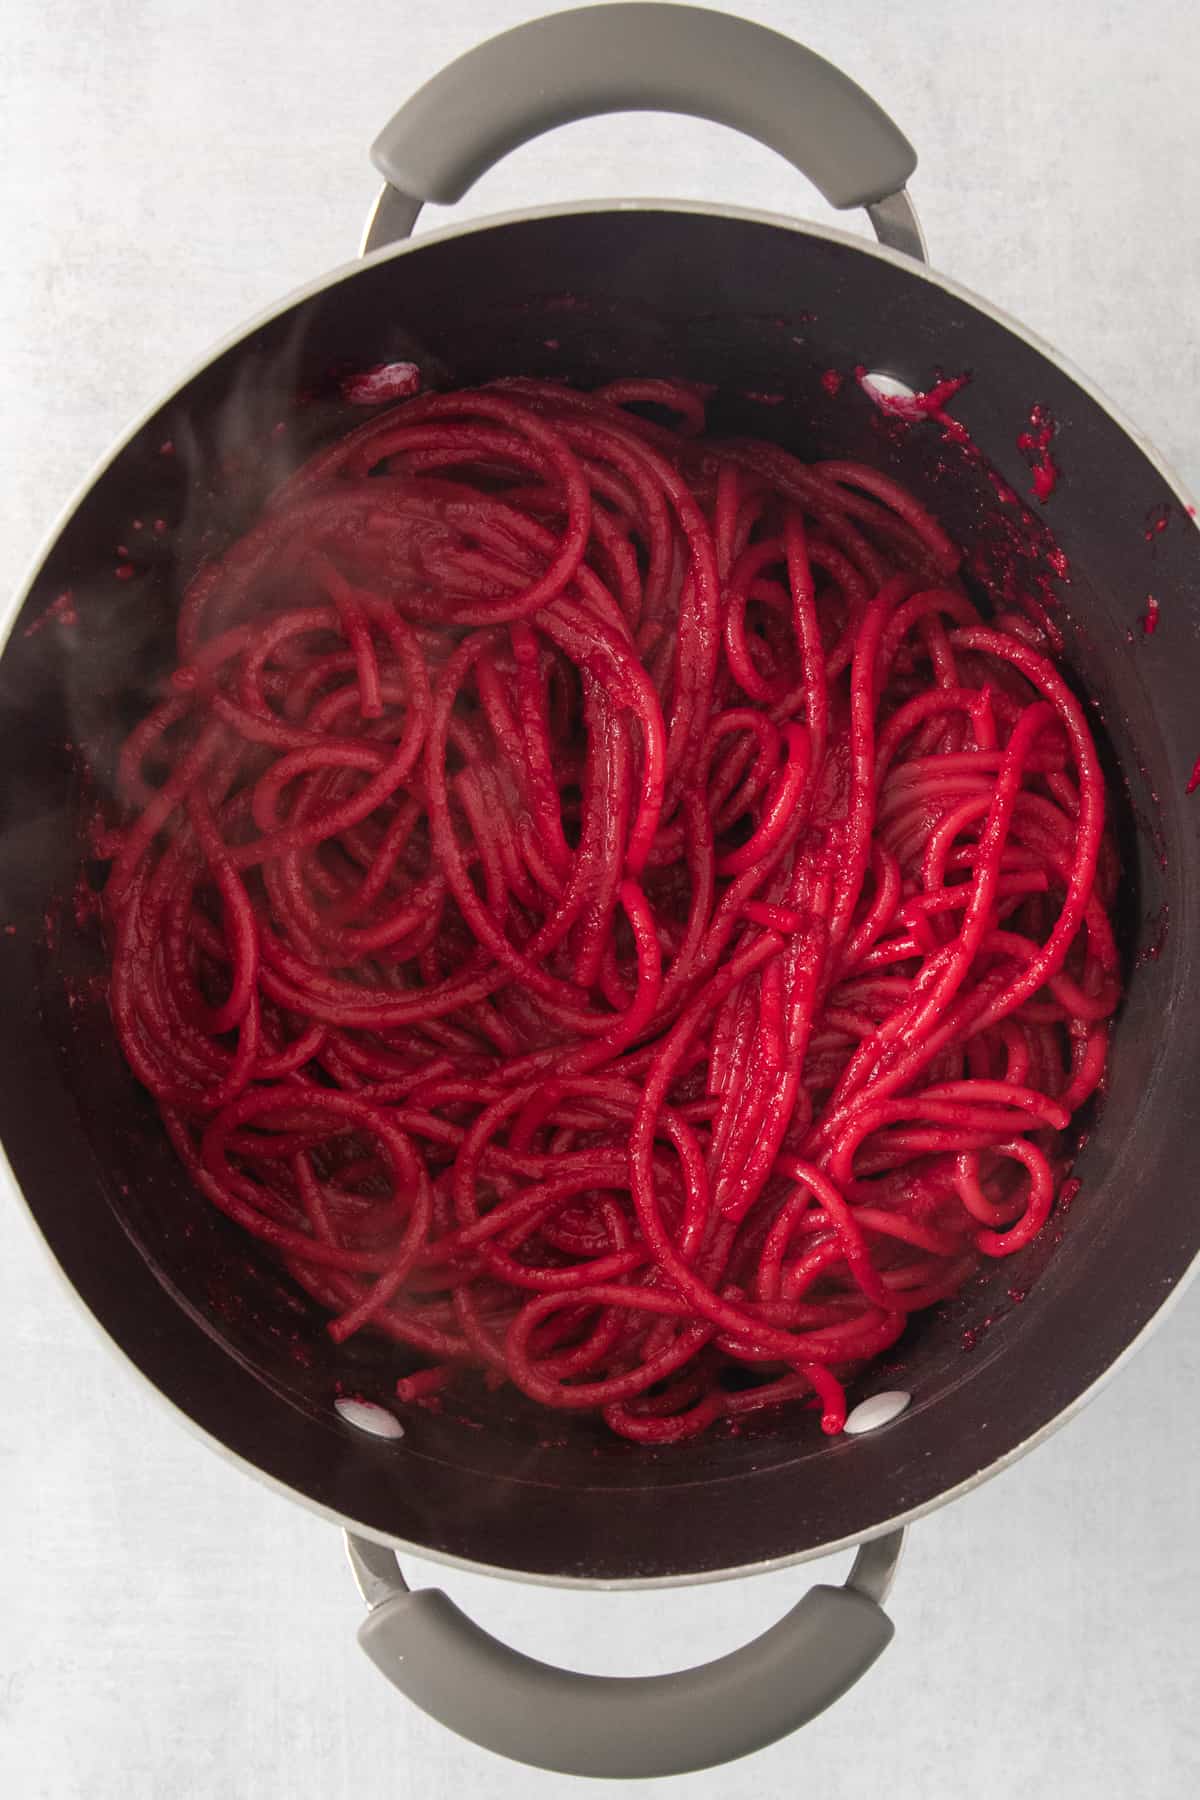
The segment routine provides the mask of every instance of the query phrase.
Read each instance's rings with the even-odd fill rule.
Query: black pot
[[[217,1445],[353,1532],[371,1655],[429,1710],[489,1747],[555,1768],[602,1774],[664,1774],[746,1752],[810,1717],[861,1673],[891,1635],[880,1601],[907,1522],[1002,1468],[1076,1411],[1132,1349],[1187,1277],[1200,1246],[1196,1067],[1200,1065],[1200,987],[1195,964],[1199,799],[1186,796],[1200,742],[1200,539],[1185,498],[1153,452],[1070,366],[988,305],[927,269],[903,186],[916,158],[863,93],[815,57],[762,28],[685,7],[603,6],[525,26],[465,57],[408,103],[375,147],[388,183],[367,239],[373,254],[315,283],[242,331],[125,435],[62,521],[14,613],[0,671],[0,1060],[0,1130],[38,1227],[85,1303],[134,1364]],[[1053,534],[1069,568],[1056,605],[1068,665],[1091,700],[1117,797],[1128,990],[1115,1036],[1108,1091],[1077,1161],[1078,1198],[1039,1240],[919,1326],[896,1354],[913,1406],[890,1428],[830,1445],[797,1420],[765,1433],[653,1450],[605,1443],[570,1416],[553,1442],[521,1411],[479,1430],[450,1414],[416,1413],[395,1442],[365,1436],[333,1411],[338,1382],[386,1398],[391,1351],[364,1339],[335,1351],[304,1295],[191,1188],[117,1048],[104,1003],[102,946],[80,844],[106,761],[169,653],[172,607],[195,556],[240,526],[296,455],[348,423],[339,374],[401,359],[419,362],[427,382],[470,384],[515,371],[596,382],[645,372],[716,382],[715,426],[780,439],[802,455],[855,457],[893,467],[971,551],[1003,553],[1033,583],[1046,568],[1045,528],[995,487],[1029,488],[1018,437],[1035,402],[1057,420]],[[867,1541],[846,1589],[818,1589],[759,1643],[701,1672],[623,1684],[562,1675],[493,1644],[435,1593],[407,1595],[387,1546],[535,1580],[629,1585],[762,1570]],[[784,219],[694,204],[600,203],[506,217],[387,247],[427,200],[453,200],[501,153],[563,119],[634,107],[694,112],[745,129],[790,157],[839,206],[867,205],[887,248]],[[867,390],[820,379],[861,365],[922,387],[937,368],[971,375],[955,409],[983,457],[958,456],[933,422],[890,428]],[[133,576],[113,556],[140,517]],[[1137,624],[1150,588],[1161,604],[1152,639]]]

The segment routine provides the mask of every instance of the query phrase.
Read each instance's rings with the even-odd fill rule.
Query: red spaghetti
[[[842,1427],[845,1380],[982,1264],[1025,1247],[1045,1223],[1067,1166],[1070,1120],[1101,1082],[1119,981],[1109,909],[1116,878],[1095,744],[1036,626],[1015,613],[984,620],[958,575],[959,552],[933,518],[894,480],[854,462],[804,463],[767,443],[706,441],[703,398],[682,384],[624,381],[589,395],[517,379],[403,402],[322,452],[287,483],[252,530],[194,578],[179,610],[177,668],[120,758],[127,821],[111,845],[112,1009],[122,1047],[198,1186],[225,1215],[275,1249],[341,1341],[366,1328],[401,1345],[399,1398],[416,1402],[475,1368],[550,1408],[594,1412],[625,1438],[661,1444],[781,1401],[819,1405],[826,1433]]]

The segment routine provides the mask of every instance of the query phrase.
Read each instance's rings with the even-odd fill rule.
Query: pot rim
[[[1013,334],[1053,364],[1103,410],[1144,455],[1179,502],[1191,526],[1200,531],[1195,500],[1178,475],[1136,423],[1068,357],[1011,314],[929,264],[844,229],[758,209],[708,202],[647,197],[633,199],[611,198],[523,208],[442,226],[415,238],[407,238],[353,258],[295,288],[210,344],[172,385],[141,409],[77,484],[41,540],[13,597],[0,607],[0,655],[5,649],[13,626],[50,553],[88,492],[148,423],[222,355],[293,308],[379,264],[416,253],[424,247],[478,232],[536,220],[616,213],[664,212],[739,220],[838,244],[890,265],[943,290]]]
[[[528,221],[618,213],[663,212],[737,220],[837,244],[900,269],[939,288],[1027,343],[1103,409],[1161,477],[1194,528],[1200,530],[1194,503],[1178,476],[1138,427],[1074,363],[1008,313],[929,265],[848,231],[758,209],[687,200],[617,198],[524,208],[447,225],[348,261],[293,290],[211,344],[168,390],[140,411],[77,486],[38,546],[25,579],[0,612],[0,655],[48,557],[89,491],[151,420],[168,403],[182,394],[214,361],[284,314],[380,263],[414,254],[427,245]],[[877,1523],[861,1533],[780,1556],[698,1573],[614,1578],[529,1573],[431,1549],[378,1530],[343,1515],[264,1470],[217,1439],[163,1391],[121,1345],[71,1282],[43,1233],[0,1144],[0,1166],[60,1282],[109,1348],[180,1422],[191,1435],[272,1490],[334,1524],[406,1555],[470,1573],[558,1588],[615,1591],[681,1587],[766,1574],[846,1551],[918,1520],[1001,1473],[1082,1411],[1109,1383],[1170,1314],[1191,1282],[1200,1274],[1200,1248],[1147,1321],[1093,1382],[1030,1436],[963,1481],[916,1506]]]

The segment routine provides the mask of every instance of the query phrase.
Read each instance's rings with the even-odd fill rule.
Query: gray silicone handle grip
[[[395,115],[373,144],[371,156],[393,190],[407,199],[412,220],[424,200],[451,204],[463,196],[477,178],[512,149],[561,124],[606,113],[642,110],[687,114],[725,124],[767,145],[791,162],[838,208],[876,205],[899,193],[917,162],[908,140],[865,92],[824,59],[779,33],[744,20],[698,7],[655,4],[605,4],[552,15],[505,32],[467,53],[424,85]]]
[[[617,1778],[644,1778],[686,1773],[730,1761],[766,1746],[799,1728],[835,1701],[868,1670],[893,1636],[893,1625],[870,1592],[874,1575],[890,1581],[903,1533],[867,1545],[846,1587],[815,1586],[781,1621],[752,1642],[705,1666],[657,1677],[602,1678],[551,1667],[510,1648],[475,1625],[438,1589],[409,1592],[392,1580],[359,1630],[359,1641],[376,1666],[419,1707],[461,1736],[513,1760],[565,1774]],[[350,1538],[352,1562],[359,1551],[374,1565],[389,1554]]]

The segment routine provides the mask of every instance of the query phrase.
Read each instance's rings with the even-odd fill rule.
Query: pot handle
[[[616,1778],[644,1778],[686,1773],[732,1761],[775,1742],[808,1722],[841,1696],[869,1669],[893,1636],[893,1625],[882,1609],[903,1546],[903,1529],[862,1545],[844,1587],[814,1586],[786,1616],[754,1641],[709,1664],[668,1675],[630,1678],[595,1677],[552,1667],[503,1644],[470,1621],[440,1589],[408,1590],[392,1550],[347,1532],[350,1563],[370,1611],[357,1636],[372,1662],[411,1700],[455,1733],[509,1759],[564,1774]]]
[[[773,30],[732,16],[689,5],[599,4],[534,20],[489,39],[439,72],[400,108],[372,145],[371,157],[388,182],[368,227],[364,251],[409,235],[424,202],[455,203],[502,156],[554,127],[591,116],[627,111],[658,111],[690,115],[730,126],[775,150],[809,178],[833,207],[866,207],[880,242],[925,260],[920,226],[903,187],[917,161],[913,147],[878,105],[848,77],[817,54]]]

